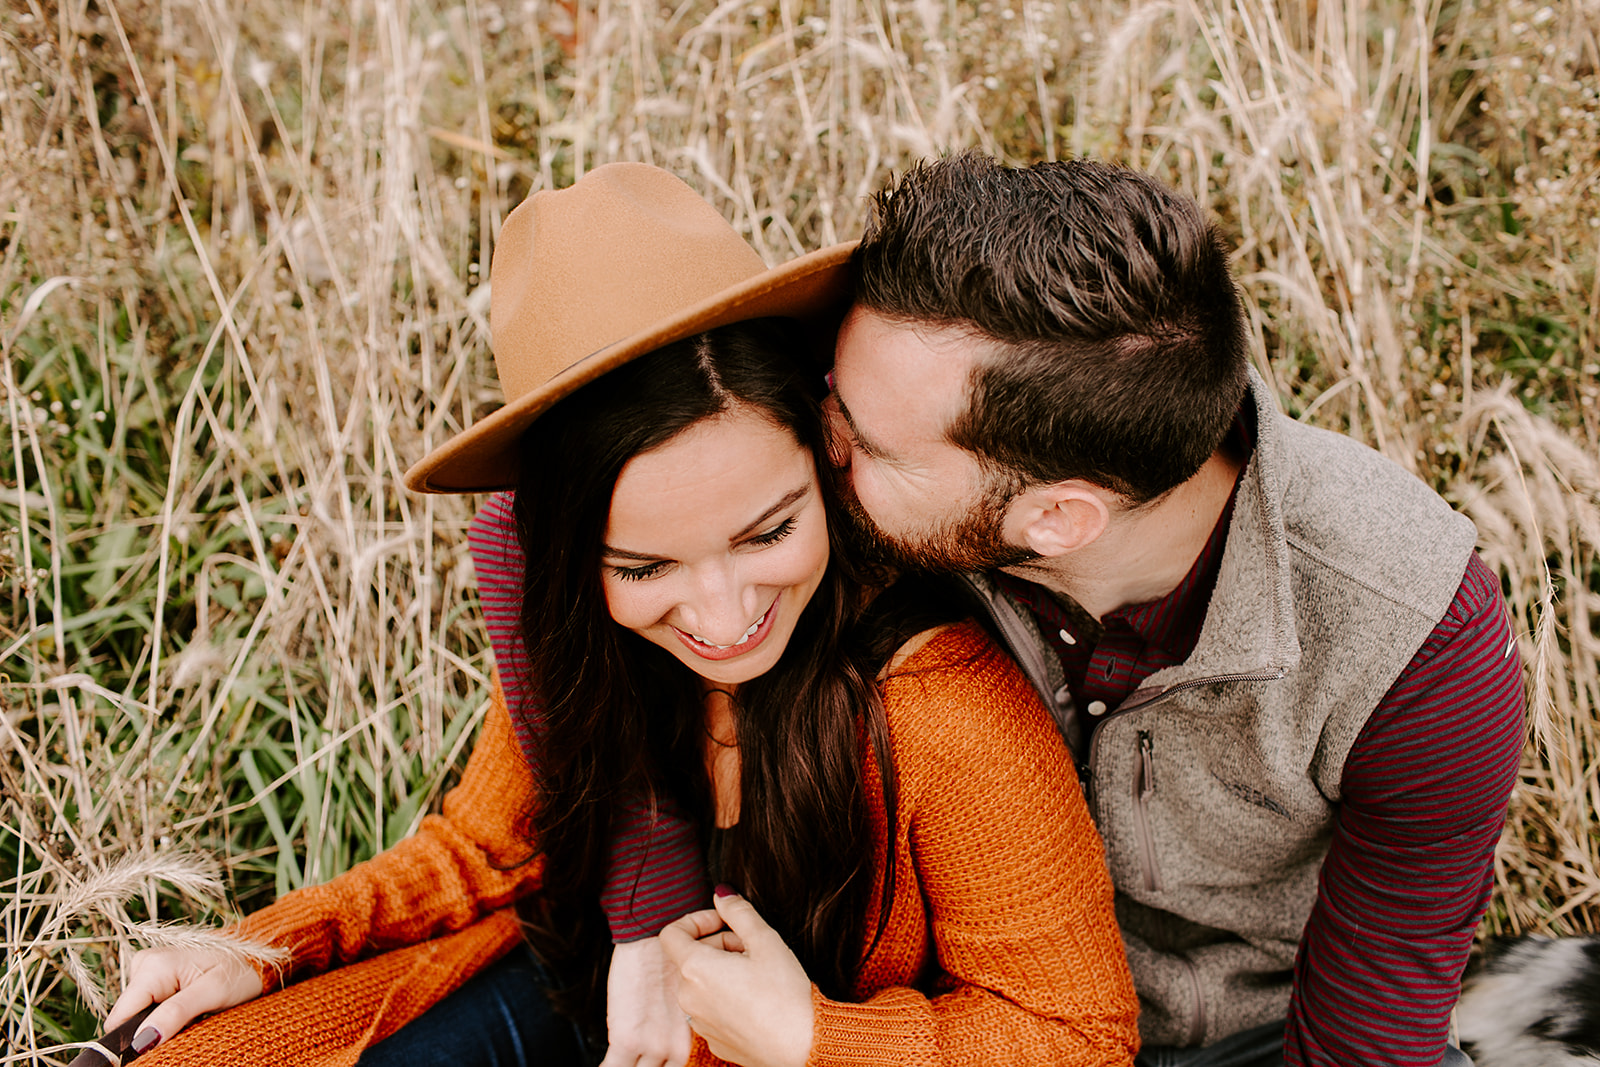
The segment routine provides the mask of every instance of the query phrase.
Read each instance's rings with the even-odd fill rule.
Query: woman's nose
[[[691,624],[691,633],[710,644],[729,645],[739,642],[751,625],[759,620],[756,590],[754,585],[741,579],[735,567],[716,567],[697,574],[693,592],[682,608],[683,618]]]

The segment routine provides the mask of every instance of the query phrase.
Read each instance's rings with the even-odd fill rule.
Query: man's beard
[[[1010,479],[988,474],[978,502],[967,511],[912,537],[893,537],[876,524],[858,500],[846,470],[834,470],[834,478],[847,520],[847,534],[856,550],[872,563],[902,570],[932,573],[982,571],[1021,564],[1039,558],[1035,551],[1007,542],[1002,530],[1007,507],[1019,488]]]

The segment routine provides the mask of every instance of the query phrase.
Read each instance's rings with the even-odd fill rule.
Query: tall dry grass
[[[972,146],[1019,162],[1087,153],[1156,172],[1200,197],[1230,235],[1260,341],[1254,356],[1290,412],[1362,437],[1433,484],[1479,523],[1483,555],[1504,577],[1529,670],[1536,731],[1508,824],[1487,931],[1593,930],[1600,913],[1596,806],[1600,509],[1597,378],[1600,5],[1374,0],[1279,5],[1262,0],[839,0],[835,3],[602,0],[226,3],[221,0],[14,0],[0,15],[0,633],[1,1062],[63,1062],[54,1044],[88,1036],[130,947],[203,935],[174,921],[210,921],[340,870],[410,832],[470,741],[490,666],[462,536],[472,500],[405,496],[398,476],[411,461],[495,405],[483,277],[500,219],[519,198],[612,159],[645,159],[684,174],[773,262],[860,232],[865,196],[917,157]]]

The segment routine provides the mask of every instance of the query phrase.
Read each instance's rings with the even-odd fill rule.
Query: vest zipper
[[[1186,1044],[1191,1047],[1200,1045],[1205,1035],[1206,1027],[1206,1015],[1204,993],[1198,972],[1191,960],[1186,957],[1179,957],[1189,978],[1195,1005],[1195,1010]]]
[[[1153,839],[1149,829],[1148,802],[1155,789],[1153,753],[1153,741],[1149,731],[1138,731],[1138,751],[1139,763],[1134,777],[1133,792],[1136,837],[1138,841],[1146,891],[1161,891],[1161,885],[1155,855]]]

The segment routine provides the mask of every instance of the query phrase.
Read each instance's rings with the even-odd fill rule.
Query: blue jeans
[[[526,946],[520,945],[400,1030],[364,1051],[357,1067],[592,1067],[601,1058],[586,1048],[573,1022],[553,1011],[544,992],[549,983],[544,969]]]
[[[1196,1048],[1148,1047],[1142,1050],[1136,1060],[1136,1067],[1283,1067],[1283,1037],[1285,1022],[1280,1020],[1234,1034],[1210,1045]],[[1472,1067],[1472,1060],[1457,1048],[1446,1047],[1440,1067]]]

